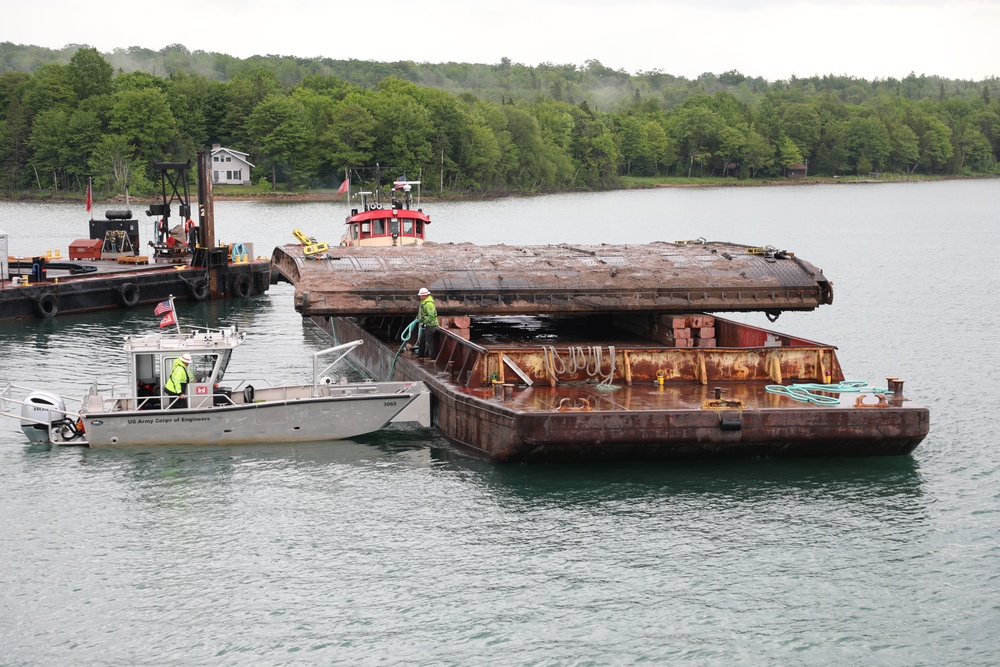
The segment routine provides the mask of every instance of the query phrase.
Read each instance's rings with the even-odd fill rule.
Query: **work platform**
[[[728,243],[702,241],[635,245],[553,245],[543,246],[448,244],[426,243],[420,246],[334,248],[321,259],[306,258],[302,246],[287,245],[274,250],[271,270],[295,286],[295,308],[305,316],[413,315],[418,288],[429,287],[440,311],[465,315],[533,315],[620,311],[677,312],[806,311],[833,302],[832,285],[818,268],[786,251]]]

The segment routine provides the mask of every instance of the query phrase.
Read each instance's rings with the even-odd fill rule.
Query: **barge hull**
[[[510,399],[496,398],[492,388],[459,388],[452,380],[444,350],[434,362],[420,362],[401,356],[395,360],[396,350],[350,317],[315,317],[311,320],[338,340],[364,339],[356,357],[360,364],[382,380],[392,371],[394,380],[424,381],[432,392],[432,420],[435,427],[464,449],[495,462],[706,459],[715,458],[767,457],[866,456],[899,455],[911,453],[929,431],[929,411],[899,396],[867,406],[857,404],[854,398],[845,399],[841,406],[808,406],[775,397],[760,400],[773,407],[704,409],[703,402],[711,398],[711,389],[700,381],[673,384],[670,390],[685,397],[674,409],[534,410],[527,406],[540,401],[552,405],[568,399],[574,407],[582,393],[572,389],[541,386],[521,389]],[[762,394],[765,382],[732,382],[725,391],[735,395]],[[651,392],[647,386],[625,389],[617,403],[628,405],[630,392]]]
[[[82,276],[68,276],[20,286],[5,280],[0,288],[0,321],[33,318],[49,318],[54,316],[120,308],[128,309],[143,304],[154,304],[167,299],[171,295],[179,299],[203,300],[230,297],[240,298],[265,293],[270,285],[270,268],[267,262],[257,261],[243,264],[204,268],[176,268],[172,266],[151,266],[114,270]]]

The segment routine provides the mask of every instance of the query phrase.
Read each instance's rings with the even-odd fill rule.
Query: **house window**
[[[231,171],[227,171],[226,174],[227,174],[226,179],[227,181],[232,180],[233,180],[233,172]]]
[[[226,156],[225,161],[228,163],[232,161],[232,160],[231,156]]]
[[[234,172],[234,176],[235,180],[243,181],[242,180],[242,170],[237,170]]]
[[[219,172],[220,171],[217,170],[213,171],[213,180],[216,182],[220,181],[219,180]]]
[[[219,156],[213,156],[213,161],[215,162],[219,162],[220,160]]]

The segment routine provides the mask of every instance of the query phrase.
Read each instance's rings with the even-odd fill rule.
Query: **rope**
[[[564,374],[571,375],[582,372],[589,378],[598,380],[597,389],[607,391],[621,388],[612,384],[615,368],[615,346],[609,346],[610,366],[607,374],[603,374],[603,348],[599,346],[590,346],[586,348],[579,346],[567,348],[567,361],[563,360],[554,346],[542,346],[547,370],[555,379]],[[548,354],[544,354],[547,350],[551,352],[551,360]]]
[[[827,384],[807,383],[787,385],[766,385],[766,392],[786,396],[800,402],[805,402],[820,405],[839,405],[841,400],[837,397],[820,395],[812,392],[841,393],[863,393],[884,394],[888,392],[888,388],[873,387],[869,388],[865,381],[844,381],[834,384]]]
[[[414,319],[400,334],[401,343],[393,359],[386,381],[390,381],[393,375],[397,359],[404,349],[406,344],[411,338],[413,330],[419,323],[419,319]]]

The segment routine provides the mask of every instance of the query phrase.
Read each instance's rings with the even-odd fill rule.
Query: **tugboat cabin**
[[[413,185],[419,185],[420,181],[397,181],[389,204],[381,203],[376,193],[369,191],[360,192],[362,207],[358,209],[352,209],[346,220],[347,228],[341,240],[341,246],[390,246],[423,244],[425,239],[426,225],[431,223],[430,217],[419,208],[414,209],[411,189]]]

